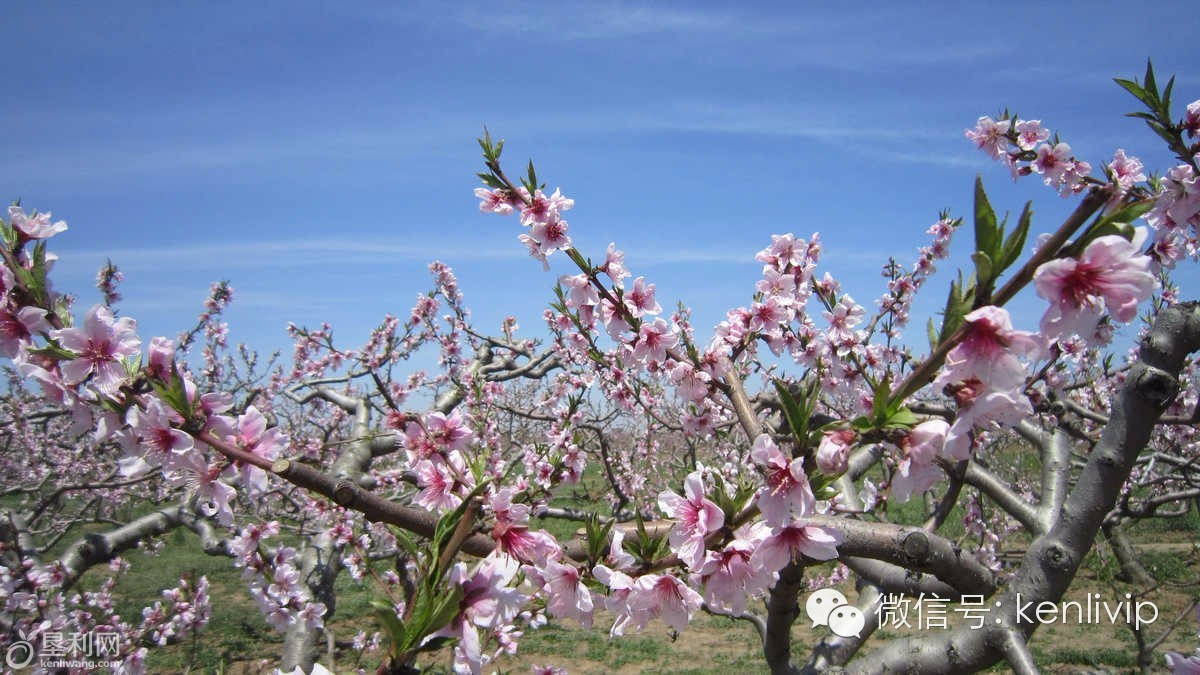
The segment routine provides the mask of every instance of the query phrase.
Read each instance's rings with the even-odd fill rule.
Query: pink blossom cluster
[[[549,269],[547,256],[558,250],[565,250],[571,248],[571,240],[567,234],[568,224],[561,214],[574,206],[574,200],[564,197],[557,188],[552,195],[546,196],[540,189],[531,194],[525,187],[519,187],[514,190],[477,188],[474,194],[481,199],[480,211],[507,215],[513,213],[514,208],[518,209],[522,225],[530,229],[519,236],[520,241],[525,244],[533,258],[542,262],[545,269]]]
[[[1043,176],[1046,185],[1053,187],[1064,197],[1081,192],[1086,186],[1086,181],[1092,169],[1090,164],[1071,155],[1071,147],[1066,143],[1057,141],[1049,142],[1051,135],[1042,125],[1040,120],[1024,120],[1003,118],[996,120],[988,116],[981,116],[977,121],[975,128],[966,130],[965,136],[975,143],[979,149],[995,159],[1004,162],[1010,169],[1015,180],[1022,176],[1036,173]]]
[[[972,445],[971,432],[974,428],[994,423],[1009,426],[1034,413],[1025,392],[1027,371],[1020,359],[1038,360],[1046,348],[1037,334],[1013,329],[1008,311],[994,306],[986,306],[968,313],[965,318],[966,334],[962,341],[949,352],[944,367],[932,384],[953,397],[958,406],[958,414],[946,434],[943,452],[946,457],[956,460],[963,460],[969,457]]]
[[[1185,257],[1195,259],[1200,255],[1200,179],[1197,175],[1196,166],[1200,164],[1200,152],[1196,152],[1190,164],[1180,164],[1168,170],[1155,197],[1154,207],[1146,216],[1146,221],[1156,230],[1151,253],[1162,266],[1170,268]],[[1188,105],[1189,116],[1196,116],[1195,110],[1200,110],[1200,100]]]
[[[884,276],[889,277],[887,292],[877,301],[880,311],[884,313],[886,324],[885,332],[888,339],[899,340],[902,336],[901,331],[908,323],[912,304],[921,288],[936,270],[936,263],[949,257],[951,240],[960,222],[944,216],[930,226],[927,232],[933,238],[930,244],[920,248],[918,258],[910,272],[899,272],[898,266],[891,264],[884,266]]]
[[[235,565],[243,570],[243,577],[248,581],[250,593],[268,624],[281,632],[297,622],[310,628],[323,626],[326,608],[323,603],[314,600],[298,568],[297,549],[279,544],[272,552],[265,545],[266,540],[280,533],[278,521],[270,521],[264,524],[251,524],[243,528],[230,543],[230,550],[234,557]]]
[[[456,411],[448,416],[439,412],[428,413],[422,418],[408,422],[399,441],[408,458],[408,465],[415,474],[419,491],[415,499],[416,504],[432,511],[443,511],[455,509],[475,486],[475,477],[469,466],[467,450],[474,437],[469,419]]]
[[[33,663],[54,658],[55,650],[70,642],[71,635],[106,635],[104,659],[116,664],[114,671],[130,675],[141,675],[147,672],[145,661],[148,651],[146,644],[161,645],[177,642],[203,629],[211,618],[211,605],[208,579],[203,576],[193,580],[183,576],[175,587],[162,590],[161,599],[141,609],[139,622],[131,623],[115,613],[114,589],[119,578],[129,571],[128,562],[116,557],[107,565],[112,573],[94,590],[69,593],[63,589],[63,570],[52,565],[39,565],[27,557],[14,567],[7,564],[8,557],[0,546],[0,609],[6,621],[6,630],[0,633],[0,651],[6,652],[20,640],[39,650]],[[83,669],[71,669],[73,673],[83,673]]]

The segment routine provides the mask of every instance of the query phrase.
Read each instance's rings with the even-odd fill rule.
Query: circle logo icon
[[[13,642],[8,648],[5,654],[5,662],[8,667],[18,671],[30,665],[36,655],[36,651],[34,647],[29,641],[22,639]]]

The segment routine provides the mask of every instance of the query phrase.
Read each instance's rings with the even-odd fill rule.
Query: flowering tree
[[[481,210],[520,218],[520,241],[547,270],[555,253],[568,259],[545,316],[551,338],[546,347],[516,338],[514,321],[488,337],[472,328],[451,270],[434,264],[435,291],[420,297],[408,321],[388,317],[360,350],[340,350],[329,327],[295,330],[293,364],[256,377],[253,358],[220,361],[219,298],[191,334],[142,343],[133,320],[113,312],[115,270],[101,273],[105,300],[78,320],[50,284],[47,240],[67,226],[14,206],[4,230],[2,343],[21,376],[40,385],[44,397],[16,396],[9,435],[21,439],[44,405],[99,449],[74,460],[131,499],[175,498],[159,526],[102,536],[105,544],[46,563],[28,525],[48,511],[25,503],[6,518],[0,598],[11,617],[6,643],[89,621],[62,598],[78,574],[165,527],[190,526],[242,569],[266,619],[287,634],[281,667],[310,670],[319,656],[321,629],[336,608],[332,582],[342,570],[380,585],[378,616],[388,645],[381,672],[414,672],[421,654],[452,644],[456,670],[478,671],[548,617],[592,626],[598,608],[608,609],[613,637],[641,630],[656,618],[681,631],[701,609],[744,619],[756,628],[773,672],[820,671],[850,663],[855,671],[976,671],[1004,659],[1018,672],[1036,672],[1028,643],[1036,629],[1017,603],[1059,601],[1100,531],[1119,540],[1119,524],[1195,498],[1197,375],[1190,354],[1200,348],[1200,305],[1178,301],[1168,271],[1195,259],[1200,207],[1200,100],[1172,118],[1170,83],[1160,90],[1149,69],[1143,82],[1118,81],[1148,108],[1141,115],[1181,162],[1156,179],[1121,149],[1097,172],[1036,120],[982,118],[966,136],[1019,179],[1036,174],[1077,207],[1061,225],[1037,238],[1028,204],[1011,228],[998,218],[979,179],[975,188],[973,273],[952,281],[940,325],[930,321],[928,353],[904,339],[913,300],[928,284],[962,222],[942,213],[911,267],[889,261],[886,290],[870,314],[819,267],[821,239],[778,235],[756,256],[764,268],[746,306],[732,309],[706,342],[698,339],[685,306],[666,314],[649,279],[633,275],[615,244],[595,260],[572,245],[565,214],[574,204],[558,190],[548,195],[532,164],[517,182],[500,165],[503,142],[484,135]],[[900,639],[860,655],[888,593],[986,600],[982,625]],[[799,650],[790,643],[799,594],[849,575],[857,576],[863,629]],[[582,477],[592,461],[610,489],[606,502],[585,514],[547,506],[552,494]],[[1037,453],[1041,471],[1026,485],[987,460],[1000,442],[1014,437]],[[886,505],[933,491],[937,499],[924,525],[900,526],[886,520]],[[1141,342],[1121,360],[1100,358],[1117,324],[1132,322],[1147,308]],[[1048,302],[1037,331],[1017,328],[1005,305],[1025,291]],[[1019,565],[1002,566],[997,545],[1008,522],[1027,532],[1030,543]],[[530,519],[535,515],[582,520],[584,537],[561,542]],[[440,373],[398,375],[400,364],[426,344],[439,352]],[[966,507],[972,546],[938,534],[957,503]],[[208,337],[202,368],[190,368],[182,353],[201,332]],[[138,670],[137,636],[130,630],[123,668]],[[190,628],[204,621],[185,607],[173,613]],[[200,583],[175,593],[200,606]]]

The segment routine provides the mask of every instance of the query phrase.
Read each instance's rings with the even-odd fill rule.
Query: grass
[[[209,578],[213,600],[211,622],[201,635],[149,652],[148,672],[237,673],[260,672],[272,668],[282,648],[282,636],[266,625],[231,559],[202,555],[195,535],[180,528],[166,537],[155,557],[133,552],[126,554],[131,570],[116,583],[117,610],[129,623],[140,620],[140,609],[160,597],[162,589],[175,586],[180,573]],[[557,623],[526,631],[516,657],[503,657],[495,666],[503,672],[528,672],[530,664],[565,666],[582,673],[663,673],[766,672],[756,634],[746,623],[700,614],[683,634],[676,635],[660,622],[652,622],[643,633],[610,640],[607,629],[612,619],[600,614],[592,630]],[[1124,627],[1101,631],[1094,626],[1041,628],[1032,645],[1039,666],[1048,671],[1073,672],[1070,668],[1125,669],[1137,666],[1132,636]],[[370,633],[379,629],[368,602],[377,596],[371,585],[359,585],[343,573],[337,581],[337,608],[329,627],[337,641],[349,641],[360,629]],[[1115,580],[1116,562],[1104,546],[1090,553],[1067,597],[1096,591],[1111,599],[1127,590]],[[1151,547],[1141,551],[1142,562],[1158,579],[1176,584],[1195,583],[1200,573],[1196,556]],[[1200,516],[1194,512],[1181,519],[1149,521],[1134,531],[1135,543],[1195,542]],[[583,483],[559,492],[551,506],[595,510],[599,476],[586,474]],[[926,505],[918,497],[904,504],[889,503],[887,516],[892,522],[915,525],[926,519]],[[537,518],[535,526],[544,527],[562,540],[572,539],[583,523]],[[793,630],[794,643],[801,651],[828,632],[799,620]],[[963,536],[962,509],[956,505],[941,533],[954,540]],[[448,651],[421,659],[428,673],[450,672]],[[1170,591],[1161,598],[1172,608],[1162,614],[1176,616],[1190,590]],[[109,571],[98,567],[82,577],[81,589],[95,588]],[[1165,646],[1190,652],[1188,628]],[[352,653],[338,656],[339,671],[359,665]],[[883,639],[907,635],[907,630],[881,629],[876,636]],[[360,664],[369,668],[380,657],[369,654]],[[825,565],[813,569],[813,574],[827,574],[833,567]],[[853,588],[847,583],[841,589],[853,600]],[[1016,537],[1005,546],[1023,546]],[[996,666],[991,672],[1007,672],[1007,666]],[[875,639],[867,647],[880,645],[883,640]]]

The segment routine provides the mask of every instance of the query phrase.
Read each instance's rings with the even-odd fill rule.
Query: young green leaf
[[[799,445],[804,446],[808,435],[808,419],[809,415],[804,408],[794,398],[782,380],[775,379],[774,384],[785,416]]]
[[[1002,255],[998,264],[997,276],[1013,264],[1020,256],[1026,241],[1031,224],[1032,212],[1032,201],[1028,201],[1022,211],[1016,228],[1007,238],[1004,243]]]
[[[984,189],[981,176],[977,175],[975,186],[975,228],[976,250],[985,253],[991,258],[995,258],[1000,244],[1000,238],[995,211],[990,204]],[[981,284],[985,278],[981,276]]]

